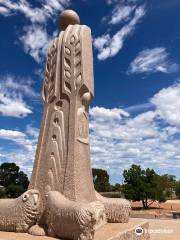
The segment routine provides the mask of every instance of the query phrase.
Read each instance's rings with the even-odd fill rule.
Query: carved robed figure
[[[60,23],[62,31],[59,34],[53,41],[48,52],[42,95],[44,106],[44,112],[38,142],[33,171],[29,187],[29,191],[38,194],[38,199],[42,202],[38,204],[39,214],[35,222],[25,229],[30,233],[37,235],[45,234],[74,240],[93,239],[95,230],[108,222],[120,222],[124,223],[128,221],[130,210],[130,205],[128,201],[124,199],[108,199],[103,197],[94,190],[90,157],[89,126],[89,118],[88,109],[94,94],[93,64],[91,31],[89,27],[80,24],[79,16],[75,12],[70,10],[66,10],[61,14]],[[0,209],[4,205],[0,203]]]

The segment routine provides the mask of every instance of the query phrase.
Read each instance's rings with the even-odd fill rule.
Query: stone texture
[[[0,199],[0,231],[6,231],[23,232],[27,232],[30,227],[36,224],[37,221],[40,215],[39,211],[41,202],[40,199],[39,191],[35,190],[30,190],[26,192],[21,196],[16,199]]]
[[[109,223],[105,225],[101,228],[96,231],[95,233],[94,240],[149,240],[149,235],[147,232],[148,227],[149,227],[147,222],[140,220],[139,219],[139,223],[135,222],[133,220],[129,222],[124,224],[118,223]],[[57,238],[47,237],[35,237],[28,234],[12,233],[10,233],[0,232],[0,237],[4,240],[52,240]],[[135,233],[135,229],[140,226],[144,229],[145,234],[141,236],[137,236]],[[170,238],[174,236],[170,235],[168,239],[172,239]],[[173,239],[178,239],[179,234],[177,238],[171,238]],[[151,239],[156,239],[156,237],[155,237]],[[161,239],[163,238],[159,238],[157,239]]]
[[[91,31],[88,26],[75,24],[79,21],[76,14],[66,11],[62,16],[62,23],[66,22],[67,28],[56,37],[49,50],[45,72],[45,76],[42,94],[44,105],[44,112],[32,176],[29,188],[35,188],[39,190],[42,196],[44,206],[46,201],[45,196],[48,191],[58,191],[70,200],[81,202],[91,202],[96,201],[96,194],[94,190],[91,167],[90,156],[89,131],[88,112],[89,104],[94,94],[93,64]],[[69,26],[67,23],[69,20]]]
[[[53,237],[58,236],[66,239],[81,240],[90,240],[94,238],[94,227],[96,224],[98,219],[94,210],[94,206],[86,203],[79,203],[74,201],[70,201],[57,191],[52,191],[48,193],[47,200],[46,210],[45,214],[46,220],[46,224],[48,227],[47,231],[48,235]],[[103,214],[105,211],[103,208]],[[98,216],[99,218],[99,213]]]
[[[128,222],[130,211],[130,205],[128,201],[123,199],[118,200],[105,198],[96,193],[93,183],[90,156],[89,129],[89,105],[94,95],[93,63],[91,31],[89,27],[80,24],[79,16],[71,10],[67,10],[61,14],[61,22],[62,30],[59,34],[53,41],[49,49],[48,53],[42,92],[42,98],[44,106],[44,110],[40,132],[37,147],[34,165],[28,193],[34,193],[32,189],[36,189],[41,199],[41,203],[35,207],[35,212],[31,205],[32,201],[23,202],[19,200],[24,199],[25,195],[16,200],[5,200],[0,206],[4,210],[0,213],[0,217],[6,217],[1,222],[2,230],[13,231],[27,231],[34,235],[43,235],[46,233],[51,236],[56,236],[68,239],[81,240],[89,240],[94,238],[94,231],[97,230],[108,222],[119,222],[123,223]],[[8,214],[6,219],[7,206],[14,206],[17,202],[20,205],[19,210],[13,211],[10,217]],[[37,216],[40,218],[37,223]],[[7,201],[10,205],[5,205]]]
[[[49,50],[47,62],[43,89],[44,113],[37,149],[31,182],[29,188],[34,188],[39,190],[43,200],[43,205],[45,205],[45,196],[48,191],[58,191],[72,201],[82,201],[91,202],[96,200],[92,177],[90,158],[89,131],[88,122],[88,107],[94,93],[93,82],[92,49],[91,31],[87,26],[75,25],[69,25],[65,31],[60,32],[59,36],[54,41]]]
[[[122,224],[118,223],[109,223],[105,225],[97,231],[96,231],[95,235],[94,240],[149,240],[150,238],[150,236],[148,232],[149,224],[148,222],[142,220],[138,222],[132,220],[127,223]],[[141,236],[137,236],[135,232],[137,227],[141,227],[143,229],[143,233]]]
[[[119,198],[107,198],[102,196],[98,193],[96,192],[97,201],[98,199],[105,207],[105,211],[108,223],[127,223],[129,219],[131,206],[130,207],[130,202],[125,199]]]

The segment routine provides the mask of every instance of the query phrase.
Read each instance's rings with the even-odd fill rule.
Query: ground
[[[148,219],[149,224],[150,224],[149,228],[151,240],[179,240],[180,238],[180,220],[166,220],[152,219]]]
[[[153,203],[149,209],[145,210],[142,207],[142,203],[140,202],[132,202],[131,205],[133,209],[132,214],[133,217],[140,217],[150,219],[148,218],[153,218],[168,219],[172,218],[172,211],[180,211],[180,200],[169,200],[164,203],[160,204],[158,204],[158,202]]]
[[[152,219],[148,219],[149,225],[150,223],[149,229],[151,238],[149,239],[154,240],[179,240],[180,238],[180,221],[178,220],[166,220]],[[0,240],[54,240],[54,238],[44,237],[35,237],[28,234],[8,233],[4,232],[0,232]],[[133,219],[133,221],[142,222],[147,221],[146,219],[142,219],[136,218],[137,219]],[[110,230],[114,231],[113,228],[111,229],[110,228],[108,234],[110,234]]]

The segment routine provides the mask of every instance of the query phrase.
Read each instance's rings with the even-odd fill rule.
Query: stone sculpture
[[[39,208],[40,210],[40,204],[41,204],[39,192],[38,190],[29,190],[19,197],[15,199],[0,199],[0,231],[6,231],[23,232],[27,232],[32,226],[36,224],[38,219],[40,215]]]
[[[71,201],[64,197],[63,195],[56,191],[52,191],[48,193],[47,200],[46,211],[45,209],[46,224],[48,227],[47,231],[48,235],[53,237],[57,236],[61,236],[62,238],[73,239],[93,239],[94,233],[94,226],[96,223],[96,218],[94,208],[90,204]]]
[[[130,210],[130,206],[125,199],[111,198],[104,197],[97,192],[96,193],[97,200],[99,200],[104,205],[105,209],[106,217],[108,222],[113,223],[124,223],[128,222]]]
[[[42,95],[44,106],[44,112],[38,142],[34,165],[28,193],[33,192],[35,188],[41,197],[41,204],[36,206],[41,214],[37,223],[33,215],[33,221],[28,221],[27,225],[19,225],[15,228],[9,222],[8,229],[1,220],[1,229],[19,231],[27,231],[32,234],[37,235],[42,235],[46,234],[76,240],[88,240],[93,239],[94,231],[108,222],[127,222],[130,214],[130,205],[128,201],[124,199],[117,200],[104,198],[97,193],[94,188],[91,168],[90,155],[88,109],[94,94],[93,64],[91,31],[89,27],[80,24],[79,16],[75,12],[70,10],[66,10],[61,14],[60,23],[62,31],[54,40],[49,48],[46,66]],[[25,217],[29,210],[29,204],[27,208],[20,207],[21,219],[31,219],[31,214]],[[24,195],[17,200],[10,200],[11,204],[21,201]],[[7,204],[3,201],[0,207],[6,209]],[[5,215],[2,210],[0,217]],[[7,215],[7,221],[11,218]]]

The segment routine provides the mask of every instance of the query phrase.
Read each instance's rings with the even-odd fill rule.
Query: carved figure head
[[[23,203],[25,203],[25,205],[31,206],[36,208],[37,207],[39,206],[40,202],[40,195],[38,190],[36,190],[32,189],[27,191],[21,196]]]

